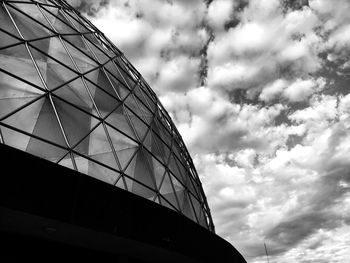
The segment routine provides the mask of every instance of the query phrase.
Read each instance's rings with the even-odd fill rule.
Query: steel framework
[[[214,233],[214,226],[204,192],[191,158],[178,131],[157,97],[140,74],[125,57],[121,51],[90,22],[65,2],[61,0],[40,0],[13,1],[1,0],[0,17],[0,142],[78,171],[134,193],[181,213]]]

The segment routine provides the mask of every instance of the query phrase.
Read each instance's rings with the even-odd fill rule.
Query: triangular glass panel
[[[70,154],[67,155],[67,156],[58,162],[58,164],[74,170],[74,166],[72,160],[70,156]]]
[[[117,177],[117,180],[114,185],[118,187],[119,188],[126,190],[128,190],[128,188],[126,184],[125,177],[122,175],[120,175],[118,179]]]
[[[23,151],[26,151],[27,146],[29,141],[31,137],[28,136],[24,134],[8,128],[1,125],[1,123],[0,122],[0,127],[3,140],[3,143]]]
[[[154,177],[156,182],[157,188],[158,189],[160,189],[161,184],[162,185],[165,172],[165,168],[156,158],[152,157],[152,162]]]
[[[173,154],[171,154],[169,158],[169,162],[168,166],[173,175],[180,181],[184,184],[185,184],[176,164],[175,158]]]
[[[3,54],[1,50],[3,48],[7,46],[12,45],[17,43],[21,43],[22,41],[13,37],[10,35],[1,31],[0,32],[0,54]]]
[[[21,38],[20,37],[12,21],[5,8],[4,9],[4,5],[0,5],[0,24],[2,29],[14,35],[19,38]]]
[[[140,84],[135,87],[134,91],[141,100],[143,100],[147,101],[147,105],[148,105],[152,112],[156,112],[157,111],[157,107],[155,102],[153,100],[151,95],[150,97],[148,90],[144,87],[144,83],[142,81]],[[140,94],[144,95],[143,96],[142,98]]]
[[[134,147],[136,148],[131,148],[119,151],[117,151],[118,158],[124,172],[126,174],[130,177],[132,178],[134,177],[136,164],[138,148]]]
[[[107,125],[106,124],[107,129],[113,144],[115,150],[117,151],[121,151],[125,149],[133,148],[138,147],[138,144],[134,141],[124,135],[113,128]]]
[[[97,179],[105,182],[110,184],[114,184],[117,180],[120,174],[116,171],[108,168],[97,163],[89,160],[88,163],[88,175],[89,175]],[[112,159],[113,158],[112,153],[104,153],[102,154],[96,155],[94,159],[96,159],[102,163],[106,162],[110,162],[111,165]]]
[[[47,64],[46,73],[46,83],[49,90],[53,90],[57,87],[64,85],[65,83],[72,82],[68,84],[68,85],[73,86],[78,90],[82,90],[83,85],[77,74],[71,70],[57,63],[48,62]],[[77,79],[71,82],[73,78],[77,78]],[[80,87],[82,88],[77,88]]]
[[[135,179],[140,182],[157,191],[153,174],[153,171],[149,170],[151,169],[150,164],[151,159],[149,155],[144,150],[140,150],[137,155],[135,170],[134,179]]]
[[[120,57],[117,57],[115,61],[116,61],[118,73],[119,78],[121,79],[130,90],[133,90],[136,83],[122,68],[123,66],[121,67],[119,62],[118,62],[120,59]]]
[[[49,34],[52,34],[52,28],[45,18],[39,10],[37,5],[31,2],[29,3],[11,3],[11,5],[13,5],[25,14],[29,14],[31,19],[32,17],[32,23],[37,23],[36,27],[32,28],[32,30],[37,30],[37,28],[46,32]]]
[[[42,95],[44,92],[22,81],[7,74],[0,72],[0,83],[1,87],[0,92],[0,98],[2,101],[0,106],[1,108],[0,118],[1,118],[30,101]]]
[[[70,12],[66,12],[67,17],[71,24],[75,29],[81,33],[88,33],[89,31],[86,27],[79,22],[77,21],[79,21],[74,13]]]
[[[198,220],[200,225],[201,225],[206,228],[208,228],[208,224],[207,223],[206,218],[202,209],[201,208]]]
[[[132,190],[131,191],[136,194],[142,197],[147,198],[151,198],[155,196],[156,194],[157,193],[148,188],[135,181],[134,181],[132,186]]]
[[[89,81],[84,81],[87,86],[89,90],[94,90],[94,95],[93,99],[96,106],[99,112],[103,118],[121,106],[121,102],[117,99],[116,98],[111,96],[101,89]]]
[[[2,56],[1,55],[1,60],[7,59],[8,60],[11,58],[9,57],[5,57],[8,56],[10,56],[14,58],[12,59],[21,58],[25,59],[29,62],[32,63],[30,56],[24,44],[20,44],[18,45],[17,45],[6,48],[0,50],[0,54],[3,55],[7,55],[6,56]],[[1,63],[0,61],[1,65],[5,63]]]
[[[112,150],[111,145],[110,145],[106,134],[104,129],[103,124],[99,124],[90,134],[88,137],[89,139],[89,156],[95,155],[100,153],[111,152]],[[98,121],[93,118],[91,120],[91,126],[94,128]],[[84,143],[84,142],[85,141],[81,142]]]
[[[97,80],[97,84],[99,88],[104,90],[105,91],[110,95],[119,99],[120,99],[119,95],[112,85],[108,77],[103,69],[100,69],[99,72]]]
[[[88,174],[89,160],[79,155],[75,154],[73,154],[76,165],[79,172],[87,175]]]
[[[176,206],[169,200],[167,199],[173,199],[169,196],[168,195],[166,199],[162,196],[160,196],[161,205],[171,209],[175,211],[179,210],[178,209],[178,208],[177,204]]]
[[[75,146],[81,140],[89,133],[90,129],[90,124],[92,116],[87,114],[80,110],[58,99],[53,98],[53,102],[55,106],[58,115],[69,143],[71,147]],[[89,145],[86,141],[85,144],[80,143],[76,149],[77,151],[86,153],[88,151]]]
[[[34,39],[45,37],[52,35],[52,32],[51,32],[43,26],[28,17],[22,13],[18,11],[10,5],[7,5],[8,9],[12,16],[18,28],[23,36],[25,40],[29,40]],[[27,4],[18,4],[23,8],[27,8],[31,6],[36,8],[36,6],[35,5]],[[41,13],[37,10],[32,14],[36,14],[41,15]],[[44,20],[43,16],[40,20]]]
[[[86,42],[88,46],[94,54],[98,61],[102,64],[103,64],[110,60],[110,58],[102,51],[93,44],[88,41],[86,41]]]
[[[93,83],[97,83],[98,78],[100,70],[100,68],[96,68],[96,69],[90,71],[83,74],[83,77]]]
[[[79,78],[64,86],[57,89],[53,92],[53,94],[60,98],[61,98],[88,112],[91,112],[94,108],[93,103],[87,91],[85,86],[80,78]]]
[[[44,39],[30,42],[29,46],[30,45],[33,45],[29,47],[29,49],[33,57],[36,61],[44,61],[46,62],[48,57],[47,55],[49,50],[50,38],[46,38]],[[45,53],[42,53],[43,52]]]
[[[77,71],[77,70],[65,49],[65,48],[62,44],[61,40],[57,37],[52,37],[51,39],[50,37],[50,42],[48,54],[55,59],[56,59],[56,61],[50,58],[47,60],[49,63],[58,64],[57,60],[63,65],[64,65],[69,68],[73,71]],[[33,44],[35,44],[34,41]]]
[[[44,98],[38,100],[31,103],[25,107],[13,114],[6,118],[3,122],[14,127],[18,129],[29,133],[33,133],[33,130],[37,122],[38,117],[42,109],[43,105],[46,99]],[[17,99],[9,99],[1,101],[1,106],[0,110],[2,110],[2,107],[6,107],[13,108],[21,106],[24,106],[20,104],[25,103],[20,100],[27,100],[27,98],[21,98]]]
[[[136,101],[133,94],[130,94],[124,101],[125,105],[131,110],[132,110],[133,114],[143,118],[144,113],[140,110],[139,103],[137,102]]]
[[[132,129],[126,116],[124,115],[123,106],[120,106],[111,114],[104,120],[113,127],[124,133],[130,137],[136,140],[136,138],[135,134]]]
[[[58,33],[65,34],[75,34],[78,32],[69,26],[69,22],[67,22],[65,18],[61,15],[58,8],[45,5],[46,6],[41,6],[41,10],[43,11],[45,17],[47,17],[50,22]]]
[[[115,76],[107,71],[107,75],[113,86],[115,91],[119,94],[119,97],[123,100],[131,93],[129,89],[126,88],[119,80],[115,78]]]
[[[170,174],[169,175],[171,180],[174,188],[176,192],[184,190],[185,188],[181,182],[175,177]]]
[[[189,199],[189,197],[188,195],[184,190],[183,193],[179,192],[178,195],[182,195],[183,197],[183,201],[182,210],[183,214],[192,220],[196,222],[196,220],[191,203]]]
[[[80,51],[72,45],[66,41],[63,41],[70,54],[78,67],[81,73],[84,73],[88,71],[98,67],[98,64],[90,58],[89,59],[88,55]]]
[[[132,125],[135,128],[132,130],[135,130],[137,134],[140,141],[144,141],[143,140],[149,128],[136,116],[132,114],[130,110],[126,109],[125,112],[130,116],[128,116],[130,120]]]
[[[202,209],[200,204],[199,201],[190,194],[189,195],[194,209],[197,219],[198,220],[200,212],[201,208]]]
[[[100,43],[95,36],[95,33],[93,32],[89,32],[86,34],[84,34],[84,37],[90,41],[88,42],[90,42],[100,47]],[[105,50],[102,51],[106,52]]]
[[[89,52],[89,51],[86,46],[83,40],[81,35],[63,35],[63,38],[68,42],[75,46],[78,49],[82,50],[87,53]],[[90,57],[91,56],[93,55],[89,53]]]
[[[164,143],[168,145],[169,148],[171,148],[172,144],[171,136],[166,130],[159,120],[156,118],[154,118],[152,123],[152,127],[156,126],[158,129],[158,134],[161,138]]]
[[[59,124],[54,110],[52,105],[49,99],[46,97],[38,117],[33,131],[33,135],[37,136],[44,139],[54,143],[63,147],[67,147]],[[39,146],[35,145],[30,142],[28,148],[32,147],[35,148],[40,148]]]
[[[159,185],[160,189],[159,187],[159,191],[162,195],[166,194],[175,192],[174,191],[174,189],[169,175],[167,171],[165,174],[161,185]]]
[[[149,117],[153,117],[154,113],[150,111],[148,107],[147,102],[144,98],[144,96],[140,97],[135,95],[135,90],[137,86],[136,86],[133,92],[134,92],[134,97],[141,112],[141,115]]]
[[[168,147],[162,142],[156,134],[152,131],[152,137],[151,152],[156,156],[157,156],[160,161],[165,165],[167,165],[169,157],[170,151]]]

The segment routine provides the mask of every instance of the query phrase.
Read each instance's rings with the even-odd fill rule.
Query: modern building
[[[85,260],[92,259],[119,262],[245,262],[242,256],[227,242],[216,235],[208,204],[195,167],[179,133],[155,94],[139,73],[124,56],[122,52],[93,25],[63,0],[42,0],[8,1],[0,1],[0,146],[2,173],[0,187],[0,240],[5,246],[0,258],[12,260],[22,258],[30,258],[48,261],[60,261],[72,257]]]

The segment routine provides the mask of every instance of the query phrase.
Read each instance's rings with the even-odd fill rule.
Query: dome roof
[[[191,158],[178,131],[157,97],[139,73],[116,47],[94,26],[64,1],[57,0],[23,1],[8,1],[4,0],[0,9],[0,142],[88,175],[136,194],[181,213],[209,230],[215,231],[202,187]]]

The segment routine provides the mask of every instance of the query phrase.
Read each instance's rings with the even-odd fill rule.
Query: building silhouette
[[[1,1],[0,14],[0,135],[3,176],[0,186],[1,240],[6,244],[2,258],[10,260],[28,258],[51,262],[65,260],[69,256],[80,259],[94,259],[118,262],[198,262],[245,262],[239,253],[227,242],[215,235],[214,225],[202,186],[190,156],[178,131],[156,95],[119,49],[92,24],[64,1],[59,0]]]

